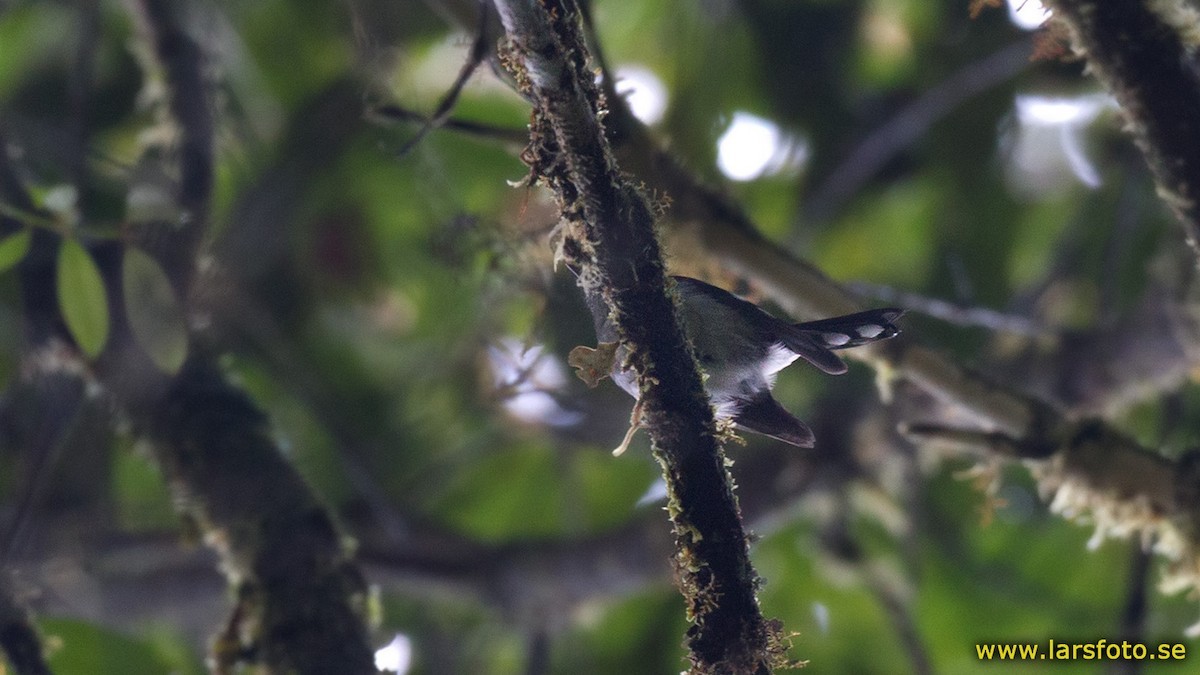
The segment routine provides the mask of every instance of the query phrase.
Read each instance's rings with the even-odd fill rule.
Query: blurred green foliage
[[[65,619],[44,619],[41,623],[49,649],[49,664],[55,673],[136,673],[148,675],[197,675],[206,671],[192,650],[175,636],[160,629],[149,628],[135,639],[87,622]]]
[[[389,102],[424,115],[433,110],[461,67],[471,37],[440,18],[464,2],[191,2],[190,26],[208,51],[218,132],[215,203],[210,248],[218,270],[198,300],[228,353],[223,365],[267,413],[280,446],[352,532],[379,502],[450,532],[498,546],[605,534],[644,516],[638,501],[656,479],[643,437],[618,460],[607,453],[620,437],[630,401],[608,384],[589,392],[563,369],[555,404],[586,419],[573,427],[525,421],[505,409],[487,349],[503,337],[545,346],[557,368],[591,325],[569,280],[552,278],[547,236],[557,217],[545,193],[518,186],[527,171],[509,142],[441,129],[404,154],[396,153],[420,124],[380,120],[368,111]],[[641,65],[658,75],[668,92],[666,114],[653,130],[689,170],[731,194],[763,230],[841,281],[868,281],[962,303],[1033,315],[1073,329],[1093,327],[1102,312],[1122,312],[1139,299],[1152,261],[1179,239],[1110,112],[1079,132],[1104,181],[1092,190],[1066,172],[1033,192],[1013,186],[1014,98],[1024,92],[1063,97],[1096,89],[1075,63],[1035,62],[942,109],[822,220],[802,217],[807,200],[866,136],[948,78],[1025,36],[997,9],[970,21],[964,2],[907,0],[646,2],[595,1],[596,28],[610,66]],[[908,523],[898,529],[870,509],[837,502],[862,558],[857,566],[834,560],[824,546],[825,492],[850,489],[843,483],[782,497],[771,528],[753,547],[765,614],[781,618],[812,673],[911,673],[912,655],[877,584],[891,583],[933,668],[950,674],[1006,670],[974,659],[976,641],[1116,638],[1133,545],[1109,542],[1090,552],[1087,529],[1047,514],[1023,471],[1006,472],[995,518],[956,462],[922,461],[920,473],[884,496]],[[86,131],[79,236],[93,242],[137,224],[129,192],[168,181],[170,126],[162,121],[162,73],[147,67],[146,47],[122,2],[102,0],[94,51],[81,50],[86,3],[14,1],[0,4],[0,125],[22,178],[35,193],[72,183],[78,129]],[[380,645],[395,631],[413,636],[415,673],[523,673],[544,637],[546,672],[659,673],[683,669],[684,607],[666,579],[646,589],[565,609],[548,625],[489,606],[490,597],[428,594],[384,584]],[[178,635],[168,611],[157,625],[132,625],[122,616],[72,620],[70,601],[39,613],[57,674],[200,673],[200,640]],[[175,529],[167,489],[124,432],[118,435],[108,499],[67,514],[101,530],[156,534]],[[741,184],[721,177],[716,143],[738,111],[771,120],[809,149],[801,166]],[[528,120],[527,105],[484,67],[472,77],[455,111],[456,118],[520,134]],[[815,410],[835,392],[867,407],[876,395],[862,372],[834,385],[815,375],[784,373],[778,391],[789,409]],[[11,390],[19,380],[21,292],[10,271],[0,270],[0,375]],[[991,356],[989,332],[911,316],[905,328],[973,364]],[[1170,452],[1195,443],[1194,424],[1168,428],[1157,400],[1132,412],[1129,428]],[[1147,639],[1175,641],[1195,616],[1194,603],[1151,593]],[[15,505],[27,458],[17,449],[0,458],[0,498]],[[788,450],[754,440],[733,450],[739,468]],[[1060,294],[1033,306],[1022,298],[1052,271]],[[1024,665],[1021,672],[1098,673],[1103,664]],[[1179,396],[1179,418],[1196,420],[1200,399],[1190,384]],[[71,93],[81,59],[88,67],[86,97]],[[1098,307],[1107,284],[1117,289],[1114,307]],[[68,298],[62,304],[96,310],[104,303]]]

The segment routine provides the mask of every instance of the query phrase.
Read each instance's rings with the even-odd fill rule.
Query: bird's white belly
[[[757,363],[750,362],[728,363],[719,368],[710,369],[706,372],[705,387],[709,394],[718,418],[732,418],[737,414],[743,401],[753,394],[770,388],[776,374],[796,360],[798,356],[780,344],[771,346],[765,359]],[[626,370],[615,368],[612,374],[614,382],[633,397],[638,398],[639,394],[636,375],[632,369]],[[617,364],[624,361],[624,354],[619,350]]]

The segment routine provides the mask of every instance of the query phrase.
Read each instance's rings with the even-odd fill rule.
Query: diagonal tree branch
[[[234,672],[235,663],[248,659],[262,664],[271,673],[375,673],[363,619],[366,585],[327,511],[269,437],[263,415],[246,396],[234,389],[207,359],[193,359],[173,381],[168,391],[153,406],[137,411],[141,430],[154,440],[157,459],[185,506],[185,514],[199,526],[207,542],[220,554],[224,570],[239,598],[226,630],[212,647],[219,672]]]
[[[376,673],[365,624],[365,585],[351,554],[323,504],[284,457],[268,432],[264,417],[252,401],[228,382],[208,347],[193,333],[189,358],[177,376],[160,373],[132,338],[120,291],[122,248],[114,243],[98,243],[91,251],[103,274],[114,321],[107,347],[93,366],[106,392],[123,408],[136,431],[150,440],[155,457],[178,499],[184,517],[197,526],[208,544],[220,554],[222,567],[238,598],[225,630],[213,647],[212,661],[217,672],[234,672],[240,662],[255,662],[265,673]],[[159,261],[180,296],[187,298],[199,249],[207,228],[213,182],[213,122],[202,49],[182,23],[183,3],[145,0],[137,9],[158,63],[164,71],[169,113],[177,127],[179,184],[176,201],[182,216],[175,222],[147,222],[131,226],[133,236]],[[38,227],[31,250],[19,266],[31,357],[60,342],[70,343],[54,297],[54,256],[58,238]],[[29,213],[34,207],[4,154],[0,154],[0,199]]]
[[[675,567],[693,625],[687,639],[693,673],[768,673],[781,658],[779,626],[762,618],[756,599],[757,577],[748,558],[748,545],[709,403],[688,343],[679,325],[654,231],[654,214],[642,193],[617,170],[601,121],[603,104],[590,69],[574,9],[570,4],[529,0],[501,0],[496,3],[509,40],[503,55],[523,91],[534,103],[531,143],[525,155],[534,173],[555,189],[563,219],[564,256],[582,268],[581,282],[593,305],[611,313],[621,340],[629,349],[631,365],[638,374],[643,414],[668,485],[670,513],[676,537]]]
[[[186,9],[181,3],[143,0],[135,5],[143,31],[152,45],[158,62],[166,72],[169,111],[178,128],[178,154],[179,180],[176,198],[181,212],[180,222],[153,228],[152,238],[144,242],[161,261],[177,288],[185,290],[195,265],[195,256],[207,226],[213,182],[213,111],[204,74],[204,57],[200,45],[185,30],[180,16]]]
[[[1197,46],[1196,25],[1200,16],[1190,3],[1143,0],[1050,0],[1046,3],[1054,12],[1054,18],[1068,28],[1075,51],[1085,57],[1091,70],[1119,102],[1129,129],[1156,179],[1159,194],[1183,225],[1188,241],[1200,254],[1200,124],[1200,81],[1192,55]]]
[[[212,659],[218,672],[232,672],[240,661],[258,662],[269,673],[375,673],[364,620],[365,584],[327,510],[270,438],[263,415],[250,399],[229,384],[206,347],[193,337],[192,354],[175,377],[161,377],[149,368],[131,340],[120,340],[101,370],[128,411],[136,429],[151,439],[157,460],[183,506],[184,515],[198,525],[208,543],[221,555],[222,567],[239,598],[226,627],[213,646]],[[145,26],[167,78],[169,111],[180,129],[178,204],[183,215],[181,223],[150,223],[143,226],[150,248],[185,298],[195,272],[197,253],[208,223],[213,179],[212,105],[204,78],[204,53],[181,21],[182,4],[145,1],[141,6]],[[144,373],[145,380],[131,382],[122,372]]]

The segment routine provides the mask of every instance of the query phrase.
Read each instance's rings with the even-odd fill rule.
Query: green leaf
[[[136,673],[148,675],[164,675],[181,671],[167,664],[148,641],[128,637],[115,631],[79,620],[59,618],[47,618],[39,621],[41,628],[58,647],[51,650],[48,658],[49,664],[55,673],[62,675],[84,674],[91,675],[104,675],[119,673]]]
[[[188,349],[188,339],[185,316],[166,273],[155,259],[137,248],[128,248],[124,255],[122,271],[123,295],[129,322],[135,338],[157,367],[168,374],[175,374],[185,361]]]
[[[73,239],[64,239],[59,250],[57,265],[57,288],[59,304],[68,328],[73,338],[87,356],[94,358],[100,354],[107,340],[109,331],[109,312],[103,279],[95,262],[79,242]]]
[[[31,239],[31,230],[23,229],[16,234],[0,240],[0,272],[7,270],[20,262],[29,250]]]
[[[163,479],[162,472],[143,449],[137,447],[137,441],[130,438],[121,438],[111,456],[111,467],[108,478],[108,488],[113,498],[112,503],[117,525],[122,528],[121,532],[138,532],[176,530],[183,526],[172,501],[170,489]]]

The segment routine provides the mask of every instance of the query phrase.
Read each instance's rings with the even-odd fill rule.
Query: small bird
[[[770,393],[777,373],[800,357],[824,372],[835,375],[845,373],[849,368],[832,350],[851,348],[893,337],[901,332],[892,322],[904,313],[900,308],[881,308],[812,322],[790,323],[776,318],[759,307],[720,288],[690,277],[674,276],[680,299],[680,317],[699,364],[707,375],[705,385],[719,419],[730,419],[737,427],[800,447],[814,447],[815,436],[809,427],[786,410]],[[613,362],[611,377],[623,389],[637,399],[639,395],[635,372],[623,367],[624,355],[620,348]],[[617,331],[603,310],[603,321],[598,327],[598,338],[603,342],[617,341]],[[640,415],[640,403],[635,407],[633,424],[625,440],[614,454],[622,452],[637,428]]]

